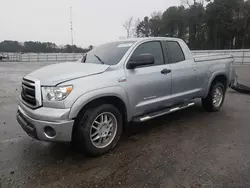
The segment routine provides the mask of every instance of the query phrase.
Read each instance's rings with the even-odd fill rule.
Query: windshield
[[[117,64],[122,58],[131,46],[133,45],[134,41],[120,41],[118,42],[114,42],[102,44],[103,45],[98,46],[90,51],[82,58],[81,57],[81,62],[88,63],[102,64],[113,65]]]

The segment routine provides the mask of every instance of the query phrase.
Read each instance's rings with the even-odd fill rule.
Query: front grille
[[[33,107],[35,107],[37,104],[36,99],[36,95],[35,82],[30,80],[24,79],[23,78],[22,87],[21,96],[24,101],[29,105]]]

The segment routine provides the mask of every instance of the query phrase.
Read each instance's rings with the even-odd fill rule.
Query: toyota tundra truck
[[[141,38],[110,42],[96,47],[84,55],[81,59],[76,62],[59,63],[44,67],[29,74],[22,79],[22,89],[17,114],[17,120],[27,134],[37,140],[53,142],[69,142],[73,141],[87,154],[94,156],[102,155],[116,146],[126,125],[130,122],[143,122],[195,105],[194,99],[200,98],[205,109],[211,112],[219,111],[223,104],[227,88],[233,81],[233,64],[234,58],[230,55],[211,55],[193,56],[187,45],[182,39],[160,37],[152,38]]]

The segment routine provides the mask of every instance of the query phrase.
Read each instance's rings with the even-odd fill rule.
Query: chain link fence
[[[244,50],[211,50],[197,51],[193,51],[191,52],[195,55],[199,55],[216,54],[229,54],[233,55],[235,61],[233,62],[236,64],[250,64],[250,49],[246,49]]]
[[[4,58],[3,61],[18,62],[43,62],[64,61],[75,61],[81,58],[84,55],[81,53],[2,53],[0,52],[1,55],[8,58]]]
[[[23,62],[56,62],[71,61],[75,61],[82,57],[84,53],[1,53],[0,51],[0,55],[7,57],[2,60],[2,61]],[[207,50],[201,51],[203,50],[196,51],[192,51],[193,54],[196,55],[219,54],[232,54],[235,59],[235,64],[250,64],[250,49],[245,49],[247,50]]]

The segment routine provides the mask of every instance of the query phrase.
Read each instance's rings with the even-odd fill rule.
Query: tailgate
[[[194,55],[194,60],[195,62],[210,61],[217,60],[228,59],[232,59],[233,62],[234,59],[232,55],[222,54],[210,54],[208,55]]]

